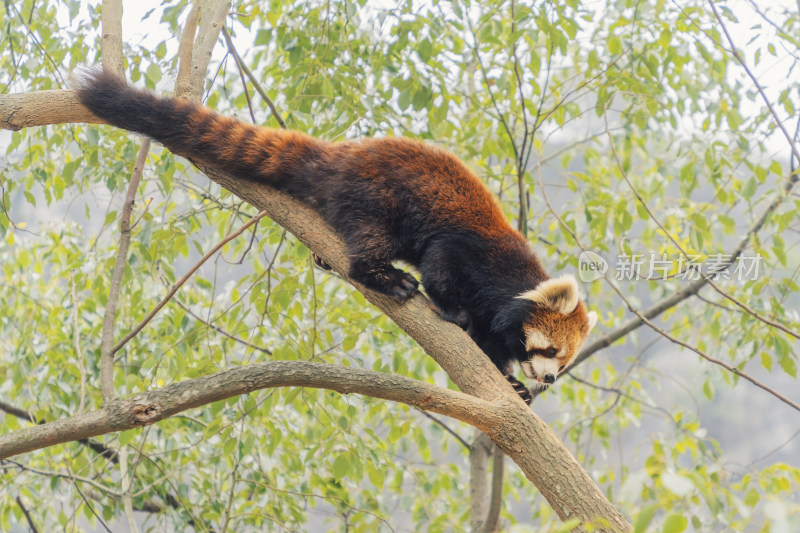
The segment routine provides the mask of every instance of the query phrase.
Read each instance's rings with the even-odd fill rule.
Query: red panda
[[[550,279],[526,240],[506,220],[494,195],[456,156],[418,141],[402,138],[369,139],[331,143],[298,132],[257,127],[223,116],[187,100],[159,97],[147,91],[134,88],[113,74],[91,71],[78,81],[79,102],[108,124],[152,137],[176,154],[221,170],[240,179],[262,182],[290,194],[316,209],[345,241],[350,264],[349,277],[367,287],[402,301],[416,293],[419,283],[411,274],[394,267],[391,262],[399,259],[418,268],[424,290],[441,317],[462,326],[529,404],[532,398],[529,390],[511,374],[513,361],[520,362],[523,373],[541,388],[549,386],[574,358],[598,318],[579,301],[577,283],[571,275]]]

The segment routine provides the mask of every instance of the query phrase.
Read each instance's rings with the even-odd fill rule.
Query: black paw
[[[395,269],[387,274],[390,288],[387,292],[391,296],[400,300],[406,300],[415,294],[420,283],[410,274],[397,269]]]
[[[531,393],[527,387],[521,382],[513,376],[509,375],[505,375],[506,378],[525,403],[529,405],[531,404],[533,398]]]
[[[388,266],[372,267],[369,265],[357,264],[354,266],[351,265],[350,276],[353,280],[363,284],[368,288],[402,301],[406,300],[412,296],[417,290],[419,283],[412,275],[389,265]]]
[[[328,271],[332,270],[332,267],[328,264],[320,257],[317,254],[313,253],[312,256],[314,261],[318,266],[324,270]]]

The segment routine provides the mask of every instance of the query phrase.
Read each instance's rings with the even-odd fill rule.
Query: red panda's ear
[[[535,303],[542,305],[562,314],[570,314],[576,309],[579,300],[577,283],[575,279],[572,275],[565,275],[560,277],[547,280],[539,285],[534,289],[521,294],[517,298],[529,300]]]

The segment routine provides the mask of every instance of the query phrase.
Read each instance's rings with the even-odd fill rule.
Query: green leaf
[[[656,511],[659,509],[659,505],[650,505],[643,508],[638,514],[634,523],[634,533],[644,533],[647,529],[653,518]]]
[[[421,60],[426,63],[430,60],[433,50],[433,46],[430,40],[426,38],[419,42],[416,48],[418,54]]]
[[[118,443],[120,447],[126,446],[128,444],[135,438],[139,431],[139,429],[130,429],[132,430],[121,431],[118,435]]]
[[[336,457],[332,466],[332,473],[336,479],[342,479],[349,474],[350,470],[350,464],[346,453],[339,453]]]
[[[433,95],[430,89],[424,86],[420,86],[414,93],[412,99],[412,104],[415,110],[419,111],[425,107],[429,104],[431,100]]]
[[[747,199],[752,198],[756,191],[758,184],[754,178],[750,178],[746,183],[742,191],[742,195]]]
[[[411,93],[409,89],[405,89],[400,92],[398,99],[398,107],[402,110],[407,109],[411,103]]]
[[[793,357],[789,354],[780,354],[778,360],[779,363],[784,372],[785,372],[795,379],[797,376],[797,370],[796,363]]]
[[[151,86],[155,86],[161,79],[162,75],[160,66],[156,64],[151,64],[147,69],[146,74],[146,78],[151,82]]]
[[[620,38],[616,36],[611,36],[608,41],[608,49],[611,54],[614,55],[620,54],[622,51],[622,43]]]
[[[679,533],[684,532],[688,524],[688,520],[683,515],[675,514],[671,514],[667,516],[663,524],[662,533]]]
[[[703,392],[705,396],[706,396],[708,400],[713,400],[714,394],[714,389],[712,384],[710,380],[707,379],[704,383],[703,388]]]

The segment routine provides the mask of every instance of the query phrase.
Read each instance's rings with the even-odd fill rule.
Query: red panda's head
[[[526,377],[536,380],[543,388],[553,383],[558,375],[570,366],[597,320],[596,312],[587,312],[585,305],[579,300],[577,282],[573,276],[566,275],[543,282],[534,289],[521,294],[516,298],[534,303],[532,310],[522,324],[523,341],[525,354],[520,360],[522,370]]]

